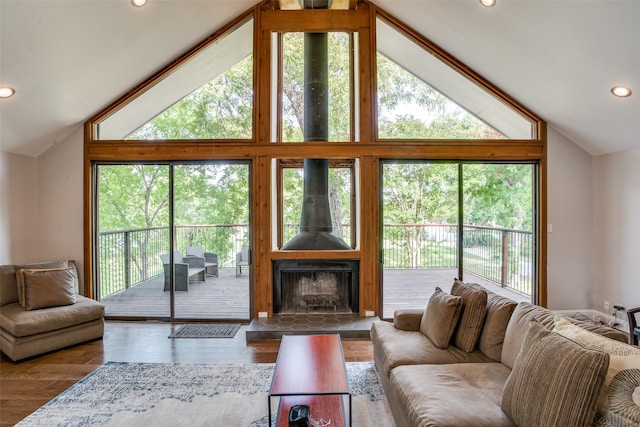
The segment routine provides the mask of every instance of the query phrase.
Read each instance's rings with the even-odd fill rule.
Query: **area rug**
[[[38,426],[154,426],[265,427],[269,425],[267,397],[275,364],[178,364],[122,363],[108,362],[19,423],[19,427]],[[385,427],[395,426],[374,365],[370,362],[346,363],[352,397],[353,425],[364,427],[376,426]]]
[[[168,338],[233,338],[241,326],[240,324],[197,324],[187,324],[179,326]]]

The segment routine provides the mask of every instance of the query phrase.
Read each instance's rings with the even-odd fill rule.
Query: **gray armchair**
[[[205,281],[205,271],[204,258],[188,257],[184,259],[179,251],[174,251],[174,275],[175,291],[188,291],[189,289],[188,284],[190,279],[194,277],[203,281]],[[163,263],[164,275],[164,291],[170,291],[170,270],[169,266],[170,262],[170,257],[168,253],[160,255]]]
[[[186,248],[186,258],[195,257],[204,259],[205,271],[206,274],[212,276],[218,276],[218,254],[210,252],[205,252],[203,246],[192,246]]]

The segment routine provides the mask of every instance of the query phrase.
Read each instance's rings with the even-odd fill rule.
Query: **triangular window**
[[[380,139],[534,139],[534,123],[510,107],[505,102],[447,64],[425,46],[421,46],[382,19],[377,19],[377,77],[378,133]]]
[[[99,140],[182,140],[205,139],[252,139],[254,98],[253,79],[253,19],[249,19],[202,49],[178,67],[169,71],[166,76],[155,83],[98,124],[96,128]],[[225,98],[225,103],[213,102]]]

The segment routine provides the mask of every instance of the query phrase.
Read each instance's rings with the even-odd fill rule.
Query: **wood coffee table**
[[[290,408],[295,405],[310,405],[310,417],[317,420],[330,421],[330,427],[351,426],[351,400],[343,351],[340,336],[336,335],[286,335],[282,338],[268,398],[269,423],[271,427],[271,398],[279,397],[276,421],[277,427],[287,427]],[[348,425],[345,407],[345,400],[348,400]]]

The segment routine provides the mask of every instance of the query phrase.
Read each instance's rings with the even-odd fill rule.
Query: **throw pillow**
[[[459,316],[462,303],[462,298],[458,296],[453,296],[441,290],[438,286],[430,298],[420,324],[420,331],[430,339],[437,347],[442,349],[447,348],[458,321]]]
[[[501,407],[519,427],[539,427],[544,426],[583,427],[592,424],[595,416],[598,393],[603,382],[609,362],[609,355],[603,352],[586,348],[532,321],[529,326],[521,351],[516,360],[512,371],[505,383],[501,400]]]
[[[18,297],[18,301],[21,306],[25,308],[24,297],[24,287],[22,269],[43,269],[54,268],[67,267],[69,263],[65,260],[59,260],[61,261],[44,262],[40,263],[22,264],[14,265],[16,280]]]
[[[636,426],[640,425],[640,392],[640,370],[636,369],[629,369],[620,372],[614,376],[610,384],[609,389],[610,404],[606,413],[599,413],[599,418],[604,418],[607,426]]]
[[[610,362],[603,386],[600,392],[598,402],[597,408],[599,412],[605,412],[608,404],[609,385],[615,375],[622,371],[630,369],[640,369],[640,348],[635,347],[597,334],[584,329],[574,324],[563,316],[558,315],[554,319],[554,331],[588,348],[605,352],[610,355]]]
[[[483,326],[487,309],[487,292],[484,290],[475,289],[467,285],[458,279],[455,279],[451,289],[451,295],[462,297],[462,304],[460,316],[453,338],[455,346],[466,352],[471,352],[474,350]]]
[[[76,291],[77,273],[75,268],[71,267],[62,267],[64,268],[42,269],[22,269],[23,273],[25,305],[25,310],[31,310],[68,305],[73,305],[76,301]]]
[[[492,292],[488,292],[487,307],[487,311],[484,324],[478,342],[478,349],[487,356],[496,361],[500,361],[501,359],[503,344],[508,323],[517,304],[516,302],[507,298]]]

